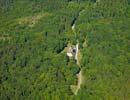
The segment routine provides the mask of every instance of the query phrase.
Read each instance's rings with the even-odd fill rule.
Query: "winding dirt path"
[[[82,71],[82,69],[80,69],[80,71],[77,75],[77,79],[78,79],[75,91],[74,92],[74,93],[76,96],[79,90],[80,90],[83,78]],[[76,50],[77,51],[75,56],[76,62],[79,67],[80,68],[81,68],[79,58],[80,51],[79,50],[79,43],[77,39]],[[76,37],[75,26],[75,22],[72,26],[72,30]]]
[[[80,52],[79,54],[79,48],[78,47],[79,43],[78,42],[76,46],[77,48],[77,54],[76,55],[77,63],[78,67],[79,65],[80,71],[77,75],[77,80],[78,78],[76,89],[74,93],[76,96],[81,87],[83,79],[82,69],[80,65],[79,56]]]
[[[82,68],[79,73],[77,75],[78,80],[77,89],[75,90],[75,94],[76,96],[81,87],[82,81],[82,76],[83,78],[82,73]]]
[[[77,75],[77,85],[72,85],[73,90],[71,91],[73,91],[76,96],[77,94],[80,89],[83,82],[83,74],[81,73],[83,73],[80,62],[80,55],[81,57],[80,53],[81,55],[79,48],[79,43],[78,39],[77,39],[76,50],[77,51],[75,57],[77,66],[78,65],[80,69],[80,70],[78,74]],[[72,30],[75,35],[75,38],[77,38],[77,33],[76,34],[75,28],[76,24],[75,24],[77,20],[78,19],[74,20],[74,21],[71,27],[72,27]],[[86,10],[84,9],[82,9],[79,13],[77,18]]]

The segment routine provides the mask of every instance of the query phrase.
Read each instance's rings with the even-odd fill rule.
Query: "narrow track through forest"
[[[76,60],[76,64],[79,66],[80,70],[78,74],[77,75],[77,80],[78,78],[76,89],[74,92],[74,93],[76,96],[81,87],[83,79],[83,77],[81,65],[79,59],[79,54],[81,54],[79,48],[79,40],[77,39],[76,50],[77,48],[76,52],[77,50],[75,58]],[[76,34],[75,28],[76,24],[75,24],[77,19],[81,14],[84,10],[85,9],[81,10],[78,14],[78,17],[75,19],[74,20],[72,26],[72,30],[75,35],[75,38],[78,38],[76,36],[77,32]]]

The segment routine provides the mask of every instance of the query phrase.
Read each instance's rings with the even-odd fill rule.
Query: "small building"
[[[67,48],[67,56],[72,57],[73,56],[72,51],[72,47],[71,46]]]
[[[77,45],[75,46],[71,47],[73,46],[68,46],[67,49],[67,56],[69,57],[73,57],[73,55],[76,61],[77,59],[77,54],[78,50]]]

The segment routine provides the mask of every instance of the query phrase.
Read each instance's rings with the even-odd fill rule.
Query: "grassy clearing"
[[[47,13],[42,13],[37,15],[24,17],[19,19],[18,18],[18,23],[21,25],[28,25],[29,27],[33,27],[34,25],[38,23],[41,18],[51,15],[52,14],[45,12]]]

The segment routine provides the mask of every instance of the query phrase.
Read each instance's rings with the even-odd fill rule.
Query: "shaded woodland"
[[[0,100],[87,100],[109,100],[130,100],[130,32],[130,0],[0,0]],[[77,83],[77,79],[76,75],[80,70],[73,59],[69,60],[65,52],[62,52],[69,42],[74,43],[78,38],[80,45],[80,50],[82,57],[80,64],[83,70],[83,83],[77,95],[74,95],[71,89],[70,90],[70,85]],[[74,23],[75,23],[76,38],[71,28]]]

